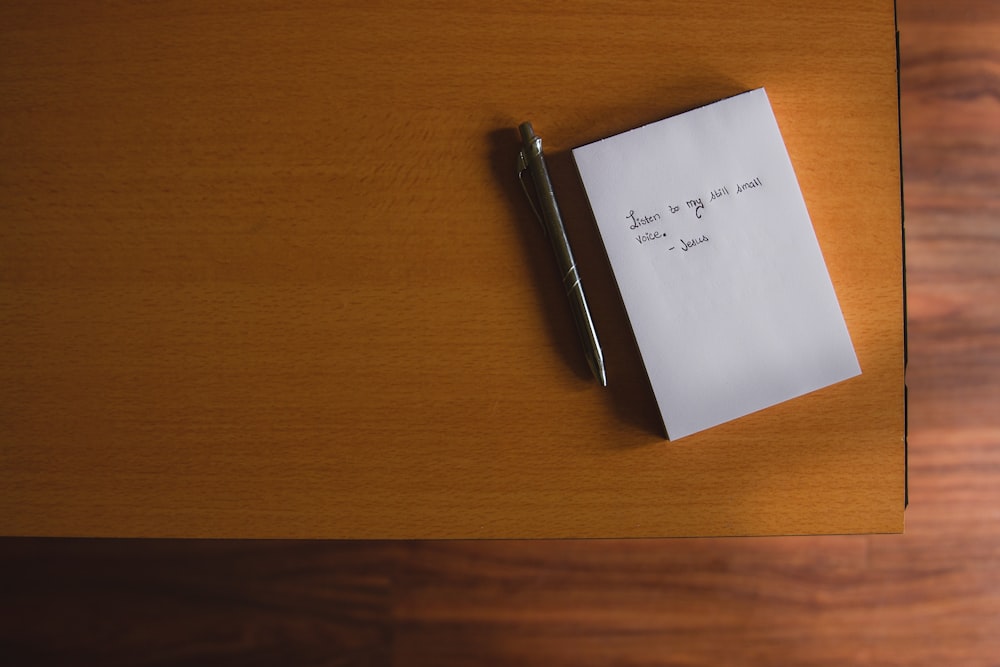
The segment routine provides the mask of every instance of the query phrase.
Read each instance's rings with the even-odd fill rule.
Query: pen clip
[[[527,159],[523,149],[518,153],[517,168],[517,174],[523,191],[541,227],[545,229],[544,221],[540,210],[537,203],[529,190],[529,187],[525,180],[524,174],[529,170]]]

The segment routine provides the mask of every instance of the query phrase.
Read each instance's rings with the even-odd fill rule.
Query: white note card
[[[847,379],[862,373],[795,175],[767,95],[760,88],[572,150],[670,440],[677,439]]]

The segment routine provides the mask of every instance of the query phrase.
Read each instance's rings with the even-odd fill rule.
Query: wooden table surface
[[[900,0],[901,99],[909,282],[910,503],[903,535],[654,540],[290,541],[0,539],[0,651],[8,663],[20,665],[317,665],[453,666],[465,665],[735,665],[995,666],[1000,650],[1000,486],[996,482],[1000,445],[1000,271],[995,252],[1000,238],[1000,5],[976,1]]]
[[[420,3],[4,3],[0,8],[0,488],[0,534],[16,535],[279,537],[607,537],[902,531],[904,502],[902,253],[894,6],[890,0],[808,4],[774,0],[760,3],[449,3],[443,8]],[[767,87],[863,368],[863,376],[677,442],[667,443],[567,150],[580,144],[757,86]],[[610,387],[604,391],[589,378],[548,247],[514,181],[515,124],[529,118],[542,136],[607,357]]]

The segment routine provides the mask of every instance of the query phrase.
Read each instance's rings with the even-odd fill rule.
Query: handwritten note
[[[677,439],[856,376],[861,372],[816,236],[765,89],[754,90],[577,149],[573,152],[670,439]]]

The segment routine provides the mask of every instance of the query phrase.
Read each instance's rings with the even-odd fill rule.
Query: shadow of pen
[[[665,431],[606,256],[570,151],[558,151],[545,153],[549,173],[600,341],[608,371],[608,392],[616,412],[623,420],[661,437],[665,437]],[[565,363],[582,379],[596,382],[588,366],[548,238],[538,222],[517,178],[516,165],[521,142],[516,127],[493,130],[490,134],[492,170],[509,203],[512,217],[517,219],[525,252],[529,258],[533,281],[540,292],[548,330]]]
[[[550,243],[521,187],[517,172],[517,159],[522,144],[516,127],[493,130],[490,134],[490,159],[495,183],[502,188],[513,220],[517,225],[533,283],[539,291],[542,311],[551,340],[565,363],[581,379],[593,379],[592,374],[587,363],[573,320],[569,302],[565,295]]]

